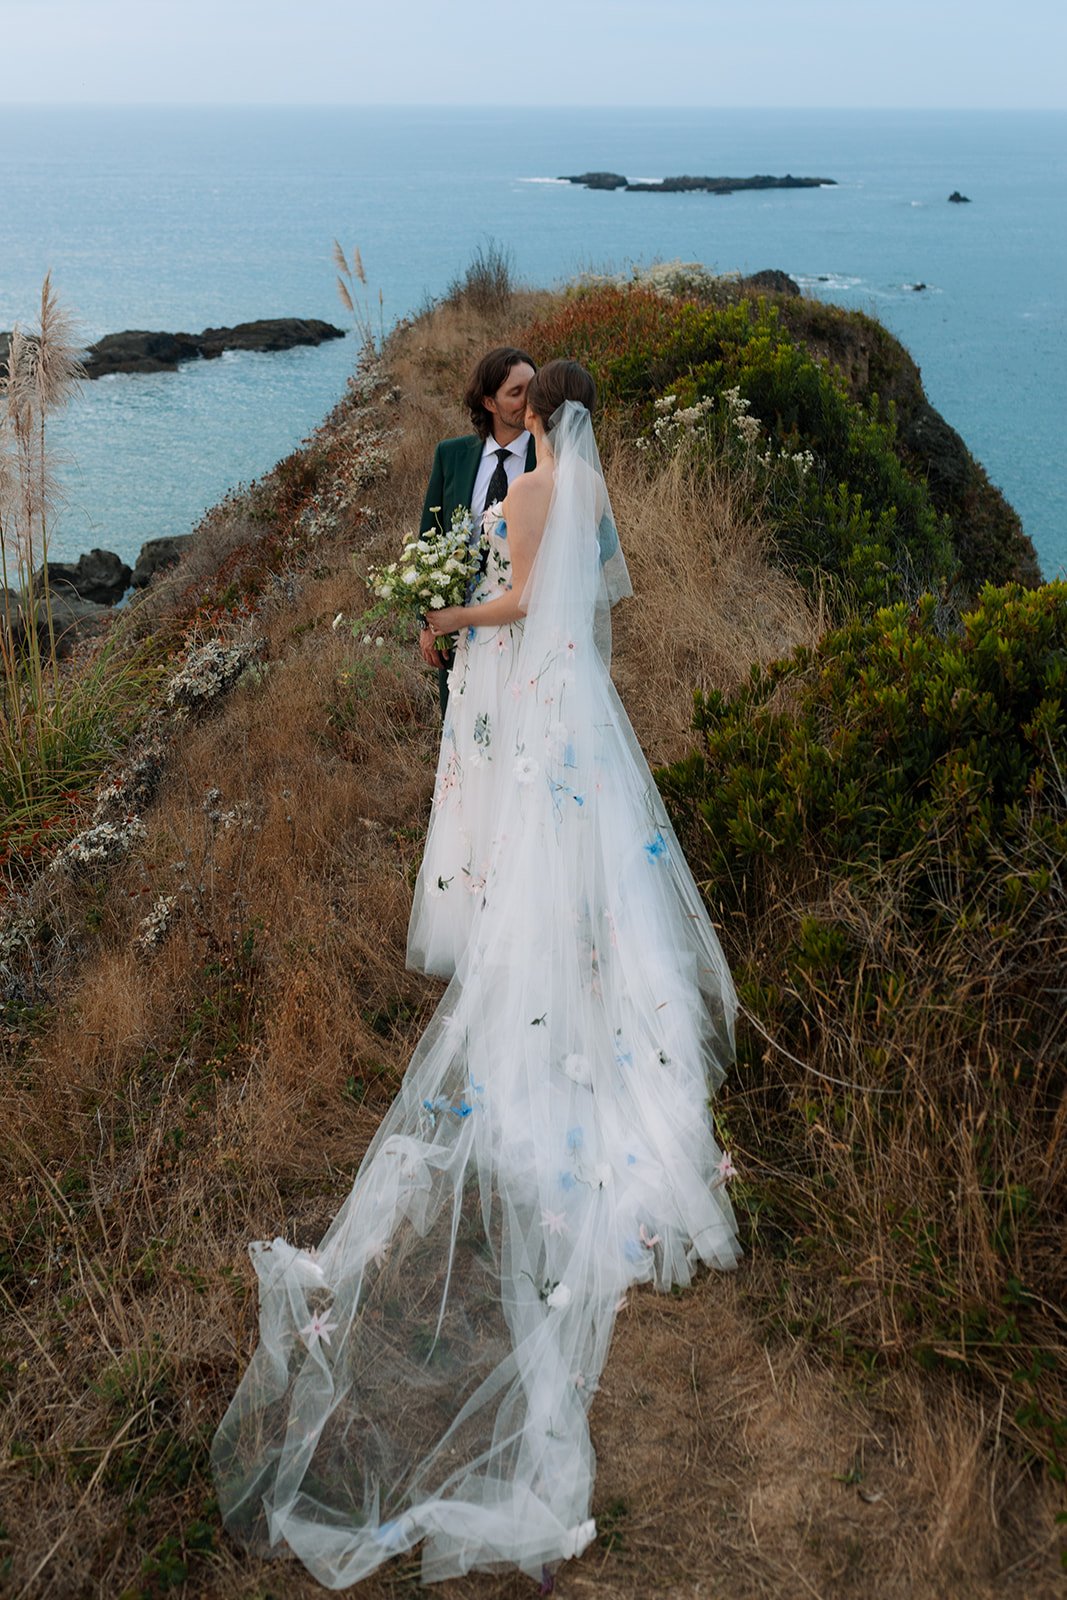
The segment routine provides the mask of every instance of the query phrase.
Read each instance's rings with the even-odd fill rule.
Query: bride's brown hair
[[[556,359],[547,363],[536,372],[527,389],[527,405],[539,417],[547,433],[552,415],[565,400],[579,401],[592,413],[595,408],[597,399],[595,383],[589,373],[577,361],[570,359]]]

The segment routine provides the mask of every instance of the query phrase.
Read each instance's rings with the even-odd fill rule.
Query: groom
[[[447,529],[457,508],[469,507],[477,530],[485,508],[505,497],[512,480],[536,466],[534,440],[525,426],[526,391],[536,366],[526,353],[514,347],[500,347],[485,353],[472,374],[464,398],[475,432],[438,443],[420,521],[420,533],[436,527]],[[438,651],[435,634],[424,626],[419,637],[420,652],[428,665],[438,669],[441,714],[444,718],[448,695],[447,679],[453,656]]]

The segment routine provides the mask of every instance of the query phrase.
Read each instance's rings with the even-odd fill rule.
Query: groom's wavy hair
[[[597,394],[594,380],[585,368],[573,359],[554,359],[535,373],[527,392],[527,406],[538,416],[547,432],[551,429],[551,419],[555,411],[567,400],[579,401],[592,414],[596,408]]]
[[[464,396],[464,403],[469,411],[474,430],[484,442],[492,432],[493,416],[484,406],[485,396],[494,396],[503,385],[514,367],[524,362],[536,371],[536,364],[529,354],[515,347],[498,347],[489,351],[481,358],[472,374]]]

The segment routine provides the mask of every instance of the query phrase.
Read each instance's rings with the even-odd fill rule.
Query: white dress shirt
[[[491,433],[485,443],[472,491],[471,508],[475,519],[481,514],[489,485],[497,465],[496,451],[505,447],[498,444]],[[509,484],[526,471],[526,460],[530,437],[529,430],[524,430],[507,448],[509,452],[503,463]]]

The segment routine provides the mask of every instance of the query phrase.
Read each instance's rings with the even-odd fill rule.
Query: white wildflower
[[[148,914],[140,921],[138,934],[134,942],[137,950],[141,953],[146,954],[155,949],[162,943],[180,909],[179,902],[174,895],[162,895],[157,898]]]
[[[584,1054],[572,1053],[566,1056],[563,1062],[563,1069],[567,1076],[580,1085],[585,1086],[591,1083],[592,1074],[589,1060]]]

